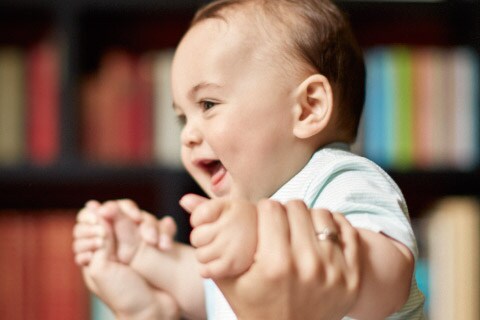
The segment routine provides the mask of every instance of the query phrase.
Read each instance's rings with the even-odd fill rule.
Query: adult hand
[[[326,210],[308,209],[302,201],[292,201],[284,205],[271,200],[262,200],[258,205],[258,245],[254,263],[248,271],[237,278],[218,279],[216,283],[227,299],[239,319],[340,319],[347,314],[355,302],[360,288],[360,263],[358,243],[358,233],[342,215],[333,215]],[[338,239],[328,240],[320,240],[313,225],[328,227],[330,231],[338,234]]]

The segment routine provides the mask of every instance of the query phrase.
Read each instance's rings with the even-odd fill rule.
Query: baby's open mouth
[[[200,162],[200,166],[209,174],[211,178],[211,182],[213,185],[218,183],[223,177],[226,173],[226,170],[221,161],[217,160],[205,160]]]

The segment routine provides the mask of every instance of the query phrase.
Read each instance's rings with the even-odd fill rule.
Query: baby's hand
[[[252,203],[241,200],[227,200],[219,199],[199,201],[199,196],[193,195],[185,195],[180,202],[181,206],[192,214],[190,220],[193,229],[190,238],[192,244],[196,248],[196,256],[200,266],[201,277],[217,279],[237,276],[248,270],[253,262],[257,244],[257,213],[256,208]]]
[[[113,239],[112,240],[115,245],[115,260],[126,264],[130,263],[142,241],[142,240],[151,245],[157,246],[161,250],[169,250],[172,245],[174,236],[176,232],[176,224],[172,218],[168,217],[158,220],[152,215],[139,209],[133,201],[125,199],[123,200],[109,201],[101,205],[97,202],[93,201],[88,202],[85,208],[80,211],[77,220],[77,224],[74,229],[74,249],[76,262],[80,265],[88,265],[93,253],[101,244],[105,233],[103,229],[99,227],[98,221],[105,221],[111,226]]]

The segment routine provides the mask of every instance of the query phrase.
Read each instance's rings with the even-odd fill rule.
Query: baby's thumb
[[[199,195],[193,194],[186,194],[180,199],[179,203],[181,207],[189,213],[193,212],[197,206],[209,200],[209,199]]]

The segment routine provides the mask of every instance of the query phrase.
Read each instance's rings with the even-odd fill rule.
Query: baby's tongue
[[[211,182],[212,184],[216,184],[223,178],[226,173],[226,169],[225,168],[221,163],[222,162],[218,162],[215,167],[211,178]]]

